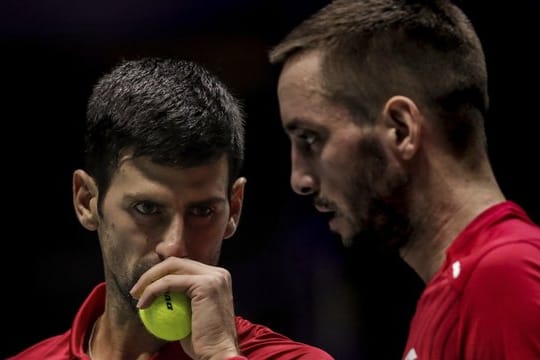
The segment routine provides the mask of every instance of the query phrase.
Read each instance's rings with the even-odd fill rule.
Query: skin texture
[[[450,1],[334,0],[292,29],[269,53],[270,63],[282,65],[277,89],[282,123],[291,141],[291,185],[297,193],[312,197],[318,210],[329,211],[329,225],[351,249],[351,260],[363,261],[357,251],[366,251],[375,255],[398,253],[427,285],[416,305],[402,359],[443,358],[507,358],[511,357],[532,358],[538,353],[538,339],[507,334],[538,334],[527,330],[538,324],[526,311],[537,300],[538,282],[528,280],[520,288],[531,296],[515,297],[507,304],[498,301],[500,296],[489,296],[504,287],[500,274],[519,269],[514,279],[538,279],[536,266],[516,242],[526,239],[535,243],[538,233],[520,207],[506,200],[496,180],[489,160],[485,127],[489,109],[488,74],[481,42],[466,14]],[[516,256],[490,263],[491,251],[499,245],[507,254],[516,249]],[[493,326],[494,319],[509,332],[505,334]],[[481,291],[472,278],[483,277]],[[516,309],[516,319],[506,316]]]
[[[404,260],[427,282],[443,262],[446,249],[458,233],[477,215],[490,206],[505,199],[496,182],[485,151],[479,155],[474,167],[465,166],[462,161],[449,155],[425,108],[408,97],[397,94],[389,98],[376,113],[374,122],[356,121],[345,106],[328,100],[324,90],[321,68],[324,53],[319,50],[304,50],[285,60],[278,82],[278,97],[282,124],[291,141],[291,186],[298,194],[311,196],[317,209],[330,214],[329,227],[340,235],[346,246],[359,239],[368,238],[399,249]]]
[[[385,143],[397,142],[395,129],[381,122],[373,126],[360,127],[353,121],[349,112],[343,107],[331,103],[325,99],[325,94],[321,84],[319,71],[321,58],[317,52],[291,60],[285,67],[280,78],[278,91],[282,122],[291,140],[291,155],[292,161],[291,186],[297,193],[314,195],[317,209],[323,212],[333,212],[329,222],[330,228],[341,236],[346,244],[359,232],[380,229],[389,222],[384,207],[384,199],[390,199],[395,191],[401,189],[407,181],[398,161],[390,153]]]
[[[98,233],[105,281],[97,285],[81,307],[70,330],[59,336],[50,337],[23,351],[15,359],[46,355],[64,357],[67,351],[74,356],[85,354],[94,360],[124,360],[179,357],[197,360],[230,360],[238,358],[332,358],[321,349],[293,340],[266,327],[235,315],[231,273],[218,265],[223,241],[235,233],[241,215],[246,179],[240,175],[244,159],[245,115],[240,102],[217,77],[195,62],[177,58],[147,57],[122,61],[97,80],[88,99],[84,140],[85,166],[74,171],[72,180],[73,202],[77,218],[85,229]],[[191,301],[191,333],[180,341],[167,342],[151,334],[144,326],[139,314],[167,291],[182,293]]]
[[[219,359],[238,354],[230,274],[225,269],[217,267],[222,241],[234,234],[241,212],[245,180],[241,177],[234,182],[230,198],[228,191],[228,168],[225,156],[209,164],[188,168],[164,166],[154,163],[147,157],[135,157],[127,150],[121,157],[108,189],[98,210],[99,191],[93,178],[83,170],[76,170],[73,175],[73,198],[78,219],[86,229],[98,232],[102,248],[107,288],[106,311],[98,320],[92,353],[95,359],[146,359],[164,343],[145,332],[138,317],[137,307],[147,307],[155,297],[167,291],[182,291],[192,300],[192,335],[181,341],[184,350],[195,359]],[[214,344],[213,349],[204,345]]]

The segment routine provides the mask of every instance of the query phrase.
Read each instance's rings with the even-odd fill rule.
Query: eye
[[[190,208],[190,214],[191,214],[198,217],[210,217],[214,212],[215,211],[211,208],[207,206],[197,206]]]
[[[135,210],[139,213],[143,215],[155,215],[160,213],[161,211],[159,205],[149,201],[142,201],[137,203],[133,206]]]
[[[312,145],[316,142],[317,138],[317,136],[314,132],[306,130],[304,130],[298,133],[298,137],[301,141],[307,145]]]

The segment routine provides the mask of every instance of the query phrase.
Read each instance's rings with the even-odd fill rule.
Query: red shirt
[[[445,360],[465,359],[470,360],[514,360],[540,360],[540,228],[531,221],[522,208],[509,201],[491,207],[481,214],[463,230],[448,249],[443,266],[428,284],[420,298],[412,321],[403,359],[410,360],[418,359]]]
[[[8,359],[13,360],[58,360],[77,359],[90,360],[84,351],[86,335],[95,321],[104,311],[106,284],[101,282],[89,295],[80,308],[73,322],[71,329],[64,333],[44,340],[30,347],[18,354]],[[248,359],[301,359],[308,360],[319,359],[324,360],[333,358],[321,349],[305,344],[296,342],[261,325],[254,324],[238,316],[236,316],[236,324],[239,344],[241,353]],[[152,356],[151,360],[186,360],[190,359],[183,351],[179,342],[169,342],[161,350]],[[244,359],[244,357],[235,357],[231,359]]]

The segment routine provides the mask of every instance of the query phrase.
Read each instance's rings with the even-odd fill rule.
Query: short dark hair
[[[487,72],[482,46],[471,23],[463,12],[448,0],[335,0],[291,31],[269,54],[270,62],[275,64],[284,62],[298,54],[313,50],[320,51],[323,57],[322,67],[323,81],[328,100],[344,104],[359,121],[372,121],[387,99],[394,95],[402,95],[410,97],[435,115],[450,147],[457,156],[461,155],[471,148],[485,148],[484,118],[488,108]]]
[[[102,77],[94,87],[88,103],[85,145],[86,164],[88,172],[93,176],[100,188],[100,197],[108,190],[112,176],[118,165],[118,161],[123,151],[130,150],[135,157],[148,156],[156,163],[180,167],[190,167],[212,162],[226,153],[229,165],[229,187],[239,174],[244,159],[244,116],[239,102],[218,78],[200,65],[189,61],[163,58],[145,58],[137,60],[123,61]]]

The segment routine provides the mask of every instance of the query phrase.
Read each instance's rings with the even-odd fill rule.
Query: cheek
[[[336,198],[351,212],[358,212],[362,209],[368,208],[371,201],[379,196],[381,192],[381,187],[386,180],[387,172],[387,159],[382,148],[373,143],[369,143],[369,146],[359,146],[362,142],[357,142],[358,146],[343,147],[343,151],[340,156],[336,156],[336,160],[330,164],[327,170],[329,174],[328,185],[330,191],[334,188]]]
[[[205,232],[196,232],[188,237],[190,239],[187,243],[187,253],[189,258],[207,264],[216,265],[219,259],[219,256],[223,240],[223,233],[216,231],[207,231]]]
[[[324,194],[341,193],[347,192],[350,188],[351,184],[351,179],[355,179],[355,157],[353,157],[351,153],[346,153],[342,152],[338,153],[327,152],[322,154],[321,160],[318,173],[319,175],[321,189]]]
[[[214,251],[215,248],[220,248],[227,229],[228,219],[229,218],[221,217],[209,222],[193,223],[186,227],[187,231],[185,235],[186,239],[186,245],[188,246],[190,254],[206,254]]]
[[[127,267],[133,266],[128,262],[136,262],[137,255],[143,254],[148,251],[149,243],[149,236],[137,226],[137,224],[124,212],[116,209],[114,210],[104,208],[104,219],[115,219],[112,221],[100,221],[100,237],[105,256],[108,256],[110,260],[110,265],[121,269]]]
[[[149,234],[146,234],[143,228],[135,222],[133,218],[126,212],[120,209],[109,209],[106,213],[104,211],[104,218],[113,220],[103,224],[103,226],[106,231],[108,236],[114,243],[124,247],[130,244],[135,247],[139,243],[144,244]]]

